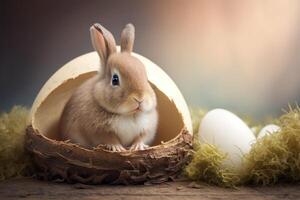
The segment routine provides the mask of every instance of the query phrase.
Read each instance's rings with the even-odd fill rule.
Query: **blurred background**
[[[100,22],[113,33],[118,44],[121,30],[128,21],[136,26],[136,39],[134,51],[147,57],[160,66],[173,78],[187,100],[188,104],[209,109],[219,107],[260,119],[270,115],[277,116],[288,103],[300,102],[300,0],[229,0],[225,1],[215,0],[146,0],[142,1],[138,0],[109,0],[105,1],[95,0],[86,1],[82,0],[43,0],[1,0],[0,5],[0,111],[9,110],[13,105],[18,104],[30,106],[38,92],[48,78],[61,66],[75,57],[93,50],[89,39],[89,27],[95,22]]]

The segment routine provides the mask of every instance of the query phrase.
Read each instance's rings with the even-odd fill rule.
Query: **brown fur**
[[[133,48],[134,40],[134,26],[131,24],[127,24],[122,32],[121,37],[121,51],[124,52],[130,52],[128,53],[132,52]]]
[[[103,26],[97,24],[91,27],[91,37],[94,48],[96,49],[101,59],[102,69],[97,76],[93,77],[82,84],[74,93],[68,102],[63,112],[60,125],[60,129],[62,134],[62,139],[71,141],[87,147],[93,147],[102,144],[107,145],[114,150],[123,150],[119,137],[121,133],[115,133],[116,129],[112,125],[118,120],[124,120],[124,116],[128,116],[129,120],[135,115],[139,116],[142,111],[146,117],[149,112],[149,117],[153,117],[153,123],[157,123],[156,101],[156,96],[148,81],[144,65],[136,58],[131,55],[131,52],[134,39],[134,29],[133,25],[127,25],[123,31],[121,41],[122,49],[122,53],[116,53],[115,41],[110,32],[106,30]],[[157,129],[155,124],[149,132],[141,132],[131,141],[135,149],[144,149],[144,142],[148,136],[149,141],[149,134],[153,134],[153,128]],[[114,73],[118,73],[120,77],[120,85],[116,87],[111,85],[111,78]],[[140,110],[136,110],[138,105]]]

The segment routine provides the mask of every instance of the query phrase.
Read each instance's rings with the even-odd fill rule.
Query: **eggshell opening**
[[[58,127],[61,115],[65,106],[75,89],[85,81],[95,75],[99,69],[100,65],[99,57],[96,52],[92,52],[73,59],[61,68],[48,80],[40,91],[33,104],[29,121],[33,128],[45,136],[52,139],[58,139],[60,134]],[[185,128],[192,136],[192,124],[188,108],[183,97],[175,84],[164,71],[148,59],[137,54],[133,54],[144,63],[147,72],[148,78],[157,96],[159,119],[159,123],[156,137],[153,145],[158,145],[174,138]]]

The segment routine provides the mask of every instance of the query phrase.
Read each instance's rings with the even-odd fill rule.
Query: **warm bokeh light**
[[[248,0],[244,1],[234,0],[221,1],[215,0],[163,1],[75,1],[56,4],[49,1],[45,3],[34,3],[35,7],[24,2],[7,6],[6,16],[7,22],[3,25],[7,42],[1,49],[3,59],[1,69],[1,88],[8,96],[2,99],[5,109],[16,103],[23,103],[30,104],[37,92],[50,75],[66,62],[79,55],[92,50],[89,39],[88,27],[95,22],[100,22],[113,32],[118,42],[121,29],[128,22],[134,23],[136,27],[136,36],[135,51],[149,58],[158,64],[174,79],[189,103],[200,107],[213,108],[220,107],[259,118],[281,113],[281,108],[296,101],[300,102],[300,60],[298,55],[300,51],[300,2],[296,0]],[[16,73],[28,75],[29,79],[22,77]],[[12,82],[10,91],[6,86],[8,82]],[[15,15],[9,15],[14,10]]]
[[[172,75],[179,83],[189,101],[195,105],[214,107],[223,107],[236,110],[240,112],[262,115],[279,111],[281,106],[285,106],[289,102],[294,103],[299,97],[300,82],[299,77],[300,70],[298,66],[299,40],[299,32],[300,6],[299,1],[294,0],[288,1],[244,1],[233,0],[229,1],[197,1],[192,4],[181,5],[177,4],[166,5],[162,7],[156,6],[157,10],[168,10],[168,12],[158,11],[154,25],[161,27],[160,49],[163,53],[160,59],[163,60],[167,53],[171,56],[172,60],[168,61]]]

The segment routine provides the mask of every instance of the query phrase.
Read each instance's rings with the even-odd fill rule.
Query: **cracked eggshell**
[[[58,126],[61,115],[65,105],[76,88],[85,81],[98,73],[100,63],[98,54],[95,51],[76,58],[60,68],[44,85],[37,96],[32,106],[26,133],[25,148],[31,153],[35,166],[37,176],[46,180],[62,180],[70,183],[99,184],[104,183],[119,184],[159,183],[172,180],[180,174],[182,169],[191,158],[192,153],[192,125],[188,107],[184,99],[176,85],[165,72],[152,62],[146,58],[137,54],[132,54],[144,63],[148,76],[148,78],[157,96],[159,119],[157,134],[153,146],[145,150],[133,151],[114,152],[98,147],[91,149],[87,149],[67,141],[58,141],[59,135]]]
[[[44,85],[37,96],[32,106],[29,121],[33,128],[37,130],[42,134],[53,139],[57,138],[58,134],[58,126],[61,114],[65,105],[76,88],[86,80],[95,75],[99,69],[100,65],[99,56],[95,51],[75,58],[60,68]],[[176,85],[166,73],[159,67],[148,59],[140,55],[134,53],[132,54],[142,61],[145,65],[149,81],[152,85],[155,91],[157,96],[159,116],[159,125],[156,139],[154,143],[156,145],[163,141],[165,142],[176,137],[184,127],[192,134],[192,125],[188,107],[182,95]]]

